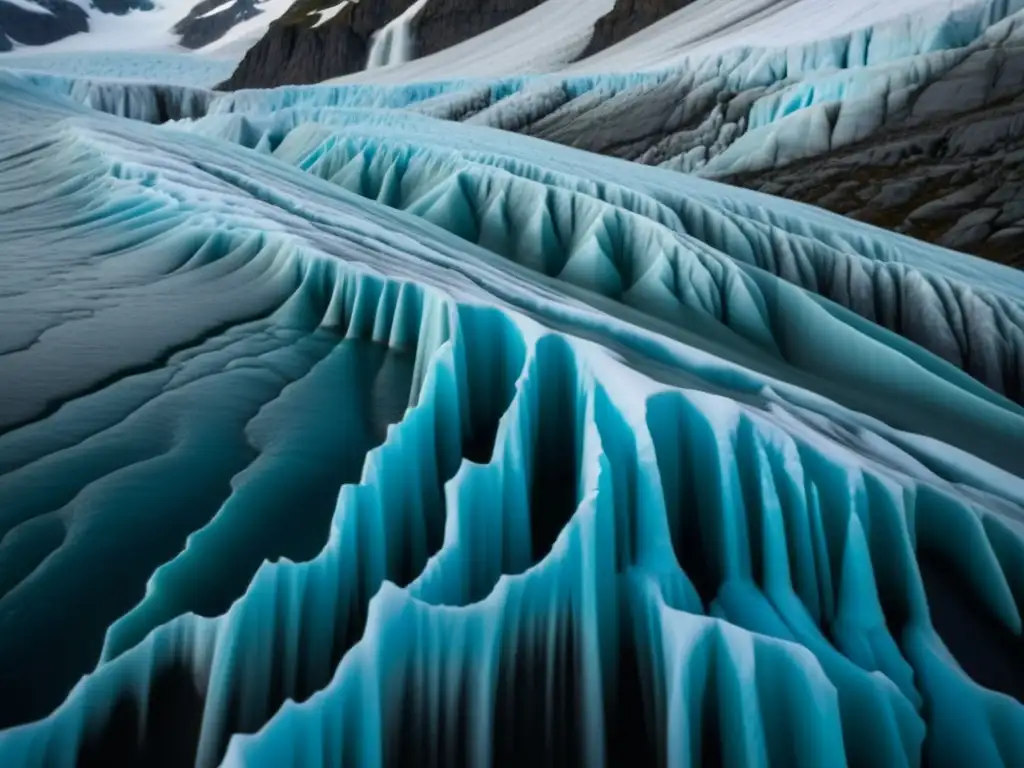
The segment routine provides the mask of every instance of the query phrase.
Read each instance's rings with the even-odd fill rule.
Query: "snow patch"
[[[316,28],[331,20],[346,7],[351,4],[350,0],[343,0],[339,4],[327,9],[319,11],[319,18],[312,28]]]
[[[29,0],[3,0],[6,2],[14,6],[30,12],[42,15],[47,15],[54,16],[53,12]]]
[[[234,5],[236,0],[227,0],[227,1],[202,14],[202,15],[194,18],[198,19],[202,19],[210,17],[223,11]]]

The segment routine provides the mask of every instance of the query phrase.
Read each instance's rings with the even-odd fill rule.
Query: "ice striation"
[[[202,117],[207,111],[214,97],[214,92],[204,89],[185,85],[159,85],[146,82],[94,79],[79,77],[70,77],[41,72],[27,72],[18,73],[24,79],[52,92],[65,96],[78,103],[104,113],[152,123],[163,123],[168,121]]]
[[[1011,301],[971,278],[957,262],[909,240],[865,238],[864,230],[838,218],[804,208],[800,217],[765,210],[760,197],[735,191],[725,203],[721,187],[688,176],[665,186],[664,174],[567,151],[539,166],[530,154],[535,142],[494,132],[448,124],[411,114],[390,115],[355,107],[306,110],[282,109],[270,116],[212,115],[188,127],[192,130],[246,144],[364,196],[413,213],[487,249],[543,273],[622,302],[647,315],[697,332],[705,341],[727,334],[748,355],[816,375],[847,354],[821,341],[822,324],[805,322],[820,311],[828,340],[851,329],[866,344],[874,326],[861,324],[863,318],[900,334],[1019,403],[1024,396],[1024,320],[1018,291]],[[822,296],[854,312],[856,317],[837,316],[837,308],[823,309]],[[873,374],[858,364],[846,382],[867,381]],[[857,409],[877,409],[885,404],[857,401]],[[793,297],[780,303],[771,299],[781,291]],[[997,267],[1015,286],[1015,272]],[[879,354],[866,345],[861,354],[871,358]],[[923,365],[937,372],[936,360]],[[586,157],[586,177],[578,169]]]
[[[21,55],[14,53],[6,55],[0,60],[0,67],[16,71],[56,75],[70,75],[77,79],[116,80],[209,88],[229,76],[234,65],[233,59],[193,55],[185,53],[164,53],[116,52],[47,53],[37,52]]]
[[[515,99],[531,81],[292,89],[211,97],[177,119],[138,90],[0,74],[0,392],[0,765],[621,765],[1018,766],[1024,759],[1024,392],[1024,278],[1017,272],[799,204],[673,172],[430,115],[440,104]],[[579,76],[580,94],[617,80]]]
[[[547,75],[524,77],[480,40],[408,64],[349,76],[346,81],[393,83],[416,81],[439,92],[411,107],[435,116],[518,131],[567,145],[720,180],[815,204],[946,246],[1019,265],[1024,257],[1024,214],[1017,203],[1024,173],[1021,162],[1024,132],[1017,114],[1024,91],[1024,46],[1021,41],[1021,5],[1013,0],[941,4],[884,18],[861,28],[842,31],[843,15],[828,10],[837,31],[809,40],[801,17],[823,12],[820,3],[764,4],[763,15],[749,19],[740,12],[758,7],[752,3],[692,4],[616,46]],[[499,79],[472,82],[451,80],[465,70]],[[632,76],[610,77],[602,73],[627,70]],[[866,21],[878,7],[863,8]],[[273,103],[277,94],[256,95]],[[765,47],[764,39],[787,42]],[[324,94],[310,97],[323,104]]]

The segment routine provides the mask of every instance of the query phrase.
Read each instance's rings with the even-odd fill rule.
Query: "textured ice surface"
[[[877,65],[917,54],[967,45],[988,26],[1020,10],[1019,0],[897,0],[858,0],[852,3],[835,0],[697,0],[652,26],[595,55],[575,61],[587,45],[594,23],[613,6],[608,0],[548,0],[536,8],[490,31],[438,53],[384,70],[374,69],[339,79],[348,81],[401,83],[455,77],[466,74],[493,77],[561,70],[569,73],[652,72],[681,68],[701,72],[732,70],[734,79],[776,80],[816,70]]]
[[[625,42],[621,56],[614,53],[619,46],[545,76],[523,76],[516,73],[537,71],[532,66],[520,67],[499,56],[469,65],[448,51],[398,67],[368,70],[338,82],[423,83],[424,87],[443,88],[449,98],[434,105],[434,115],[526,131],[547,139],[713,177],[769,168],[853,144],[884,125],[891,115],[910,109],[922,89],[966,60],[973,51],[1019,38],[1023,20],[1021,0],[988,0],[984,2],[937,4],[926,12],[898,15],[899,5],[870,26],[868,13],[857,27],[829,3],[766,4],[772,11],[749,26],[723,9],[751,11],[748,3],[724,3],[717,11],[698,1]],[[678,31],[692,29],[694,18],[723,33],[709,40],[694,33],[701,44],[692,50],[678,41]],[[665,51],[645,59],[646,40],[660,24],[669,24]],[[490,82],[447,80],[468,73],[508,78],[499,82],[516,83],[514,90],[495,90]],[[991,91],[1009,91],[1016,69],[988,85]],[[977,94],[949,93],[948,98],[963,101],[978,98]],[[785,23],[801,14],[812,14],[806,24]],[[490,57],[494,45],[480,44],[480,58]],[[884,4],[869,4],[868,11],[881,12]],[[760,37],[747,35],[767,24]]]
[[[31,72],[20,72],[17,76],[49,92],[65,96],[78,103],[104,113],[151,123],[162,123],[173,120],[201,117],[206,114],[214,98],[214,92],[205,89],[187,86],[158,84],[128,80],[93,79]]]
[[[1019,202],[1024,174],[1024,129],[1018,115],[1024,94],[1024,17],[1020,3],[996,1],[951,8],[940,4],[831,38],[800,42],[811,22],[765,36],[760,46],[716,47],[685,55],[668,70],[620,76],[601,75],[599,68],[615,62],[580,62],[555,75],[487,81],[439,80],[379,93],[374,105],[402,106],[431,116],[512,130],[570,146],[720,180],[811,203],[933,242],[1008,263],[1024,264],[1024,209]],[[257,96],[277,105],[353,105],[354,90],[335,94],[314,90]],[[391,80],[444,73],[440,60],[432,57],[404,68],[362,73],[365,80]],[[681,12],[690,21],[726,20],[741,5],[694,3]],[[822,3],[805,8],[809,18],[828,7],[828,23],[846,24],[842,10]],[[644,66],[646,30],[630,42],[633,65]],[[750,23],[779,25],[792,9],[773,6],[773,12]],[[471,72],[508,72],[499,62],[472,65]],[[672,29],[680,34],[700,28],[678,22]],[[250,95],[241,95],[245,110],[256,108]],[[725,25],[722,40],[740,40]],[[795,39],[795,43],[765,47],[762,43]],[[737,34],[748,32],[734,17]],[[675,32],[665,40],[680,42]]]
[[[173,85],[200,87],[211,87],[227,78],[238,63],[234,58],[219,58],[183,53],[136,53],[120,52],[44,53],[9,54],[0,59],[0,68],[109,80],[145,81]]]
[[[268,152],[360,194],[415,213],[492,250],[677,323],[697,311],[727,325],[753,343],[785,356],[806,354],[805,365],[814,370],[821,362],[804,337],[817,329],[793,322],[792,353],[782,348],[774,320],[763,315],[757,322],[704,295],[732,295],[725,289],[742,271],[744,285],[760,281],[762,271],[814,292],[926,348],[1017,402],[1024,400],[1024,319],[1019,274],[1006,268],[989,267],[1008,281],[996,296],[978,276],[978,266],[955,255],[902,238],[865,237],[863,227],[803,206],[779,204],[769,214],[760,195],[730,190],[688,176],[668,182],[664,173],[570,151],[546,149],[543,163],[535,161],[536,142],[464,125],[445,124],[416,114],[367,110],[366,106],[406,106],[428,112],[430,102],[445,98],[445,86],[411,86],[402,88],[300,89],[238,94],[213,101],[209,116],[188,128]],[[730,255],[723,272],[708,266],[707,245]],[[522,80],[490,86],[491,94],[520,87]],[[791,235],[783,244],[776,241],[780,229]],[[586,163],[587,173],[581,179],[577,163]],[[1009,291],[1015,300],[1007,303],[1000,292]],[[772,305],[760,296],[752,306]],[[538,254],[536,242],[547,244]]]
[[[445,122],[409,111],[466,92],[465,85],[274,91],[215,100],[206,118],[157,126],[92,111],[61,80],[0,78],[0,728],[0,766],[166,764],[289,766],[413,764],[1015,766],[1024,761],[1024,412],[1021,401],[1024,282],[1020,273],[778,199],[473,125]],[[488,87],[488,96],[519,90],[513,81]]]

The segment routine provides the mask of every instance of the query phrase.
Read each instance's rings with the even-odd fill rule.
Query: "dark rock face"
[[[468,0],[430,0],[411,23],[417,57],[426,56],[457,44],[502,24],[540,5],[543,0],[481,0],[475,3]]]
[[[314,27],[319,20],[317,11],[337,5],[337,0],[299,0],[247,54],[235,72],[220,88],[230,90],[291,84],[312,83],[362,70],[366,65],[374,34],[412,5],[413,0],[364,0],[345,7],[326,23]],[[461,42],[508,21],[540,4],[541,0],[430,0],[410,24],[417,57],[426,56]]]
[[[205,0],[191,9],[188,15],[175,25],[174,32],[180,35],[181,46],[192,49],[197,49],[216,41],[234,26],[239,23],[259,15],[262,11],[256,4],[255,0],[238,0],[221,10],[216,10],[224,4],[222,0]]]
[[[0,52],[12,50],[15,42],[25,45],[42,45],[54,42],[74,34],[89,31],[88,16],[82,8],[68,0],[35,0],[36,4],[51,13],[41,12],[37,13],[11,3],[0,0]]]
[[[617,0],[612,10],[599,19],[595,27],[593,36],[580,58],[585,58],[609,47],[621,41],[652,24],[690,4],[694,0]]]
[[[225,90],[311,83],[361,70],[365,66],[374,33],[409,7],[414,0],[366,0],[347,6],[325,24],[313,27],[320,18],[315,11],[337,5],[338,0],[324,0],[306,4],[300,0],[287,14],[272,25],[256,45],[250,49],[230,78],[218,87]]]
[[[942,77],[921,89],[906,109],[890,117],[882,128],[855,145],[774,169],[724,178],[733,183],[813,204],[921,239],[1024,268],[1024,44],[978,50]]]

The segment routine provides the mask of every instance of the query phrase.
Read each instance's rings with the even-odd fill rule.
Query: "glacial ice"
[[[484,105],[511,121],[535,100],[659,84],[667,74],[289,89],[218,96],[179,88],[177,113],[142,86],[0,75],[0,691],[0,765],[265,765],[524,764],[1017,765],[1024,761],[1024,280],[1020,273],[782,200],[679,174],[430,115]],[[767,93],[756,120],[769,127],[849,96],[857,80],[825,72],[813,90]]]
[[[447,70],[429,57],[403,66],[365,72],[340,82],[414,82],[414,88],[396,88],[408,98],[423,101],[415,89],[432,88],[440,95],[414,108],[436,116],[529,132],[561,143],[603,150],[671,168],[715,178],[776,167],[820,151],[851,145],[884,125],[889,116],[913,105],[918,91],[985,47],[1020,38],[1022,5],[1014,0],[943,4],[882,20],[870,26],[769,48],[750,42],[791,35],[783,19],[824,12],[813,3],[797,2],[771,12],[735,30],[702,27],[716,15],[703,2],[689,6],[617,47],[548,75],[523,76],[515,66],[474,66],[472,71],[492,76],[475,82],[449,80],[465,70]],[[994,73],[990,88],[946,96],[961,102],[983,98],[998,102],[1003,75]],[[291,100],[325,105],[331,97],[317,89],[287,96]],[[723,32],[692,49],[682,43],[681,36]],[[255,98],[277,103],[280,92],[239,96],[248,112]],[[605,133],[601,116],[614,118],[619,108],[629,116],[611,120]],[[668,136],[653,148],[644,143],[652,134]],[[738,104],[715,104],[718,97],[736,96]],[[615,69],[634,73],[625,77],[602,74]],[[806,37],[805,24],[789,24],[798,28],[793,34]],[[227,96],[218,109],[230,108],[236,97]],[[498,83],[515,87],[511,93],[493,89]],[[653,114],[644,114],[644,104],[653,105]],[[749,37],[764,26],[762,37]]]
[[[14,52],[0,56],[0,68],[37,73],[70,76],[100,80],[124,80],[206,88],[210,88],[229,77],[238,63],[234,58],[168,52],[152,53],[113,51],[82,53]]]
[[[129,119],[155,123],[162,123],[166,121],[201,117],[206,114],[214,95],[213,91],[189,86],[156,84],[140,81],[115,81],[30,72],[23,72],[20,77],[47,90],[65,96],[78,103],[96,110]]]

